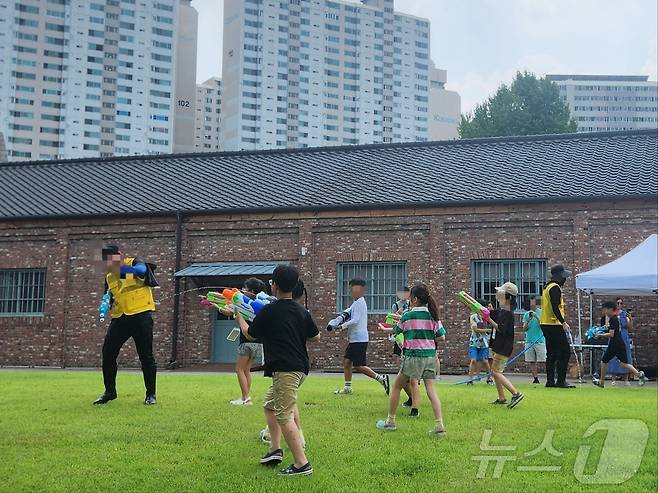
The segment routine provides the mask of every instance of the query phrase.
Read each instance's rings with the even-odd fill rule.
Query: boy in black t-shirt
[[[518,293],[518,287],[510,282],[506,282],[501,286],[496,288],[496,298],[501,308],[492,312],[493,330],[489,345],[493,360],[491,366],[494,380],[498,393],[498,398],[491,404],[507,404],[507,408],[514,408],[525,396],[516,389],[503,373],[508,360],[513,351],[514,337],[514,315],[511,311]],[[508,404],[504,392],[505,388],[513,394],[511,400]]]
[[[609,321],[607,326],[608,332],[597,334],[595,338],[609,338],[609,343],[601,361],[600,379],[593,379],[593,383],[603,389],[609,361],[616,357],[618,358],[621,367],[625,368],[630,372],[637,376],[639,385],[642,386],[646,383],[647,379],[643,371],[638,371],[633,365],[628,362],[626,347],[621,335],[620,325],[618,317],[615,313],[616,305],[613,301],[607,301],[602,304],[603,314]]]
[[[279,473],[288,476],[312,474],[313,470],[305,455],[298,428],[293,418],[294,409],[296,405],[298,390],[309,372],[309,361],[306,345],[307,340],[319,340],[319,332],[309,312],[292,298],[292,292],[298,281],[299,273],[295,267],[287,265],[280,265],[273,271],[272,286],[272,293],[278,300],[266,306],[262,310],[249,326],[238,312],[236,318],[242,332],[248,340],[260,340],[263,344],[265,363],[264,375],[272,377],[272,385],[267,392],[264,399],[264,409],[271,437],[271,450],[259,461],[265,465],[277,465],[283,461],[283,453],[280,444],[282,432],[294,458],[294,463]]]

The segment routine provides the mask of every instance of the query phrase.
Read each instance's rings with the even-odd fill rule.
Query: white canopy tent
[[[658,234],[652,234],[636,247],[624,255],[609,263],[587,272],[576,275],[576,281],[580,337],[582,342],[580,291],[588,293],[590,297],[590,324],[593,324],[592,305],[592,295],[629,296],[658,296]]]
[[[583,291],[589,295],[590,326],[594,324],[592,300],[594,295],[609,296],[658,296],[658,234],[652,234],[632,250],[609,263],[589,271],[576,275],[579,339],[573,346],[582,348],[591,347],[583,343],[582,332],[580,291]],[[590,350],[590,366],[593,357]],[[578,360],[578,355],[576,355],[579,364],[582,365],[582,360]]]

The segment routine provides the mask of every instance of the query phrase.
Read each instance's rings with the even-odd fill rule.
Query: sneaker
[[[535,376],[532,383],[535,384],[540,384],[540,382],[538,378],[536,377]]]
[[[389,376],[387,373],[384,377],[384,381],[383,379],[382,384],[383,385],[387,396],[390,392],[390,383]]]
[[[644,371],[640,371],[638,377],[638,385],[643,387],[648,380],[648,379],[645,374]]]
[[[144,402],[145,405],[154,405],[157,403],[155,394],[151,394],[146,396]]]
[[[486,381],[487,385],[494,385],[494,379],[493,381],[492,377],[488,377]]]
[[[279,472],[279,475],[284,476],[301,476],[310,475],[313,473],[313,469],[309,461],[306,464],[298,468],[293,464],[284,469]]]
[[[465,384],[468,385],[473,386],[474,384],[474,382],[473,381],[469,381]]]
[[[269,452],[260,459],[260,463],[264,465],[277,465],[281,463],[283,459],[283,449],[278,449],[273,451]]]
[[[496,405],[505,405],[507,404],[507,400],[505,399],[496,399],[496,400],[491,402],[491,404]]]
[[[412,408],[408,416],[408,417],[413,418],[418,418],[419,416],[419,410],[416,408]]]
[[[117,394],[112,394],[105,392],[96,399],[93,403],[93,405],[103,405],[117,398]]]
[[[240,399],[232,400],[231,399],[230,404],[236,406],[249,406],[253,405],[253,402],[250,396],[246,399]]]
[[[443,436],[447,435],[447,432],[445,428],[439,429],[435,428],[431,430],[430,429],[429,434],[432,435],[439,436]]]
[[[524,394],[520,393],[518,393],[512,396],[511,400],[507,406],[509,409],[513,408],[524,398]]]
[[[272,444],[271,443],[271,436],[268,428],[267,427],[260,431],[259,436],[262,442],[268,445]]]
[[[334,394],[339,395],[348,394],[352,394],[353,392],[351,387],[344,387],[344,388],[334,391]]]
[[[602,380],[598,378],[594,377],[592,379],[592,383],[596,386],[602,388],[604,388],[604,384]]]
[[[616,383],[618,383],[614,380],[611,381],[611,386],[616,386]]]
[[[402,403],[403,407],[412,407],[412,400],[413,399],[409,398],[404,402]]]

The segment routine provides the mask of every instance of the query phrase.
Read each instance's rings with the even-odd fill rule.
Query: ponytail
[[[431,316],[434,321],[439,321],[439,315],[438,306],[436,302],[429,292],[428,287],[424,284],[420,283],[411,288],[411,295],[418,299],[422,305],[426,305]]]

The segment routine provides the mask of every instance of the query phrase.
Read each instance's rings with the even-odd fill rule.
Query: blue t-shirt
[[[537,341],[540,343],[546,343],[541,328],[539,318],[541,314],[541,308],[537,307],[534,311],[536,316],[531,318],[530,317],[530,311],[524,313],[522,321],[528,324],[528,328],[526,333],[525,342],[528,343],[533,343]]]

